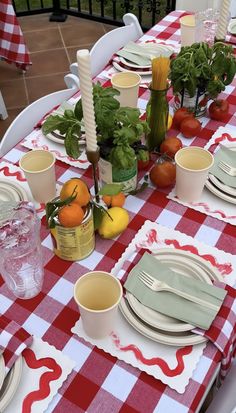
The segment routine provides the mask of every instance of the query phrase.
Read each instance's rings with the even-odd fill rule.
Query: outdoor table
[[[76,366],[46,411],[77,413],[81,412],[124,413],[140,412],[145,413],[178,413],[197,413],[218,372],[221,355],[212,343],[208,342],[194,375],[190,380],[183,395],[179,394],[155,378],[115,358],[72,334],[71,329],[80,316],[73,298],[73,288],[75,281],[80,275],[93,270],[111,271],[130,242],[146,220],[151,220],[186,234],[200,241],[232,254],[236,254],[235,228],[230,224],[178,204],[165,197],[169,190],[151,189],[130,197],[126,207],[130,216],[130,222],[127,230],[116,239],[103,241],[97,234],[95,251],[84,260],[75,262],[63,261],[53,253],[49,231],[46,226],[45,215],[42,219],[41,235],[45,267],[45,279],[41,293],[33,299],[27,300],[15,299],[0,278],[0,312],[24,326],[29,332],[43,339],[76,361]],[[184,13],[175,11],[168,15],[144,35],[143,39],[150,37],[179,42],[180,35],[178,18]],[[78,176],[85,180],[90,188],[93,184],[91,167],[86,170],[76,168],[60,161],[56,161],[57,182],[64,182],[74,176]],[[193,143],[203,147],[220,124],[209,119]],[[221,96],[227,98],[231,105],[231,117],[229,124],[236,125],[236,119],[233,115],[236,109],[236,78]],[[1,159],[17,165],[22,154],[28,150],[19,144]],[[139,102],[143,107],[149,97],[149,90],[140,87]],[[103,80],[104,86],[110,83]],[[141,172],[139,177],[143,176],[145,172]]]

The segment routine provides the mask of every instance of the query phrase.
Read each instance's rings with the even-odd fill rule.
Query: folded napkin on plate
[[[116,55],[123,57],[131,62],[132,62],[139,66],[151,66],[151,62],[150,58],[146,58],[145,56],[140,56],[134,53],[128,51],[124,49],[123,49],[116,52]]]
[[[224,290],[198,280],[186,277],[176,273],[170,269],[167,265],[162,263],[150,254],[146,252],[138,263],[131,271],[124,285],[124,287],[138,299],[144,305],[164,314],[186,322],[198,327],[205,329],[209,328],[221,306],[226,293]],[[138,276],[141,270],[144,270],[152,276],[157,279],[165,282],[172,287],[185,292],[217,306],[217,311],[192,302],[177,295],[171,292],[163,291],[159,292],[155,292],[148,288],[139,280]]]
[[[192,331],[196,333],[206,337],[217,347],[222,354],[221,367],[220,375],[222,380],[227,375],[236,352],[236,289],[219,281],[215,281],[214,285],[226,290],[227,294],[219,311],[216,317],[210,327],[207,331],[197,328]]]
[[[24,349],[32,344],[33,338],[26,330],[14,321],[9,319],[2,314],[0,317],[0,350],[3,356],[7,373],[21,354]]]
[[[219,179],[225,184],[232,187],[236,188],[236,181],[235,177],[233,177],[227,174],[222,170],[220,169],[218,165],[219,161],[223,161],[234,167],[236,167],[236,155],[235,151],[232,151],[222,147],[218,150],[214,156],[214,163],[209,172],[215,176]]]

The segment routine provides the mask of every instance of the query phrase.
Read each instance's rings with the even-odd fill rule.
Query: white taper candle
[[[90,58],[89,50],[83,49],[77,52],[78,71],[79,75],[81,95],[83,112],[83,116],[85,128],[86,143],[87,151],[95,152],[97,149],[96,126],[93,99],[93,90],[91,73]]]
[[[225,39],[226,33],[227,33],[227,29],[229,17],[229,12],[230,4],[231,0],[222,0],[220,8],[220,15],[217,28],[216,34],[216,38],[217,40],[221,40]]]

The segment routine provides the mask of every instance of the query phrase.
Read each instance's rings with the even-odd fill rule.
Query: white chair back
[[[3,101],[3,97],[0,90],[0,118],[3,120],[5,120],[8,116],[7,110],[5,104],[4,99]]]
[[[21,112],[18,115],[11,124],[5,133],[0,143],[0,157],[2,157],[28,134],[32,131],[36,123],[48,112],[56,106],[60,104],[65,100],[70,98],[76,91],[76,87],[55,92],[47,95],[39,99],[32,103],[28,106]]]
[[[130,41],[135,41],[143,35],[143,32],[136,16],[131,13],[128,13],[123,16],[124,26],[117,28],[105,34],[95,43],[90,52],[91,60],[91,71],[92,77],[96,76],[105,66],[111,58],[113,54]],[[77,62],[71,64],[70,69],[73,74],[78,76],[78,66]]]
[[[235,360],[233,365],[232,365],[231,369],[220,388],[219,389],[214,397],[212,402],[206,412],[207,413],[235,413],[236,411],[236,393],[235,389],[236,377],[236,360]]]

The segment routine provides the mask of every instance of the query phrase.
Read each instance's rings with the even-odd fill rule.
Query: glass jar
[[[167,128],[169,111],[169,107],[167,98],[167,94],[168,88],[163,90],[155,90],[150,87],[151,95],[146,109],[147,115],[147,121],[151,130],[147,136],[147,144],[149,151],[155,150],[159,150],[161,144],[164,140],[167,132]]]

